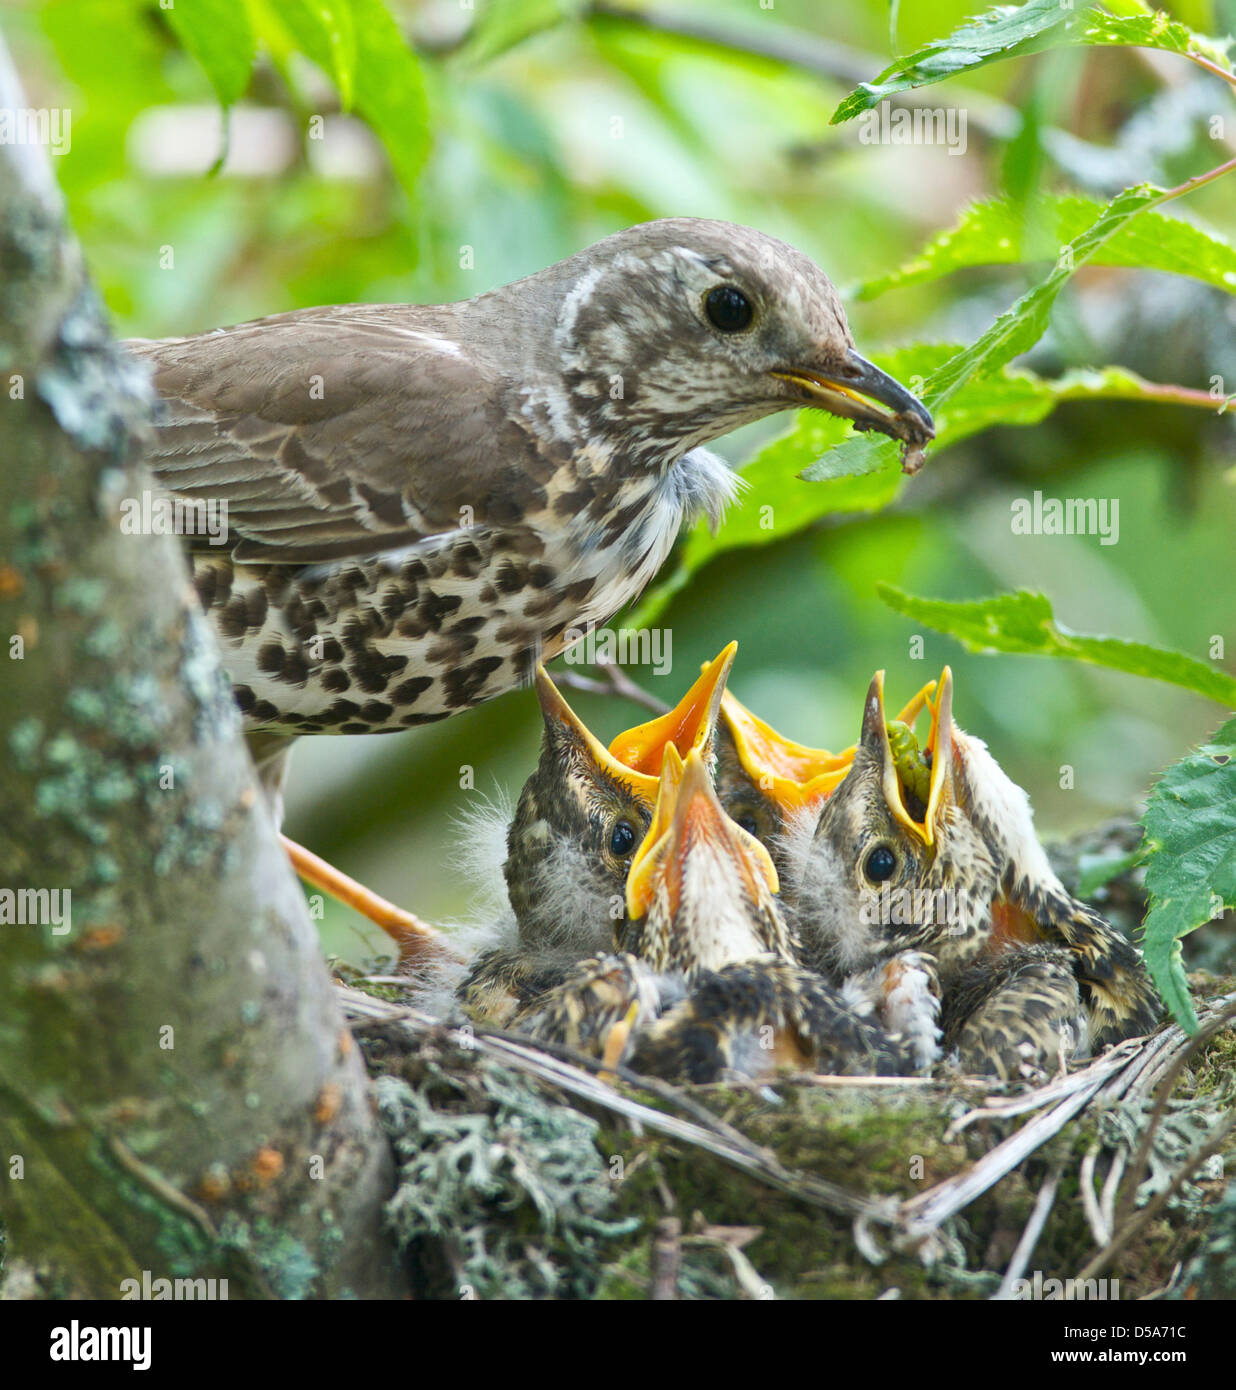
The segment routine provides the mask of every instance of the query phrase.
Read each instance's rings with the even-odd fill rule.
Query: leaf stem
[[[1236,74],[1225,70],[1216,63],[1198,54],[1186,52],[1183,56],[1221,79],[1236,88]]]
[[[1217,167],[1203,174],[1196,176],[1173,188],[1166,191],[1156,202],[1160,203],[1181,196],[1215,180],[1236,168],[1236,156]]]

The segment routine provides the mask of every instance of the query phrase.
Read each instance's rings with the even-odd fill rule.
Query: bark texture
[[[10,1292],[120,1297],[124,1279],[227,1276],[231,1296],[391,1295],[406,1289],[380,1220],[390,1183],[389,1147],[376,1122],[361,1062],[334,1001],[314,930],[252,775],[229,690],[175,537],[124,534],[121,503],[151,487],[139,455],[152,401],[142,372],[115,347],[70,235],[43,151],[0,146],[0,755],[0,890],[0,1008],[0,1216],[7,1240],[4,1274]],[[0,107],[24,105],[0,44]]]

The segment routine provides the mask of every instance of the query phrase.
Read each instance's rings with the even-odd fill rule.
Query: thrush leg
[[[521,1026],[515,1021],[542,997],[561,987],[579,962],[549,952],[532,950],[521,944],[515,947],[500,947],[486,951],[478,957],[456,993],[466,1013],[476,1020],[498,1027]]]
[[[1005,1080],[1020,1078],[1029,1069],[1053,1073],[1061,1060],[1084,1055],[1089,1049],[1089,1022],[1070,952],[1052,946],[1010,949],[994,959],[969,968],[945,995],[945,1052],[955,1052],[964,1072],[998,1077]]]
[[[918,1070],[926,1072],[941,1057],[940,1038],[941,988],[937,963],[933,956],[925,952],[906,950],[897,953],[868,970],[847,979],[842,986],[843,996],[862,1013],[874,1011],[888,1034],[898,1036],[911,1051]]]
[[[443,941],[437,929],[375,893],[302,846],[280,833],[280,840],[295,870],[301,878],[359,912],[377,925],[398,944],[400,965],[418,965],[433,957],[444,955],[460,959]]]

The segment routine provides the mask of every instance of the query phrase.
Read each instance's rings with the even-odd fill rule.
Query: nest
[[[978,1078],[789,1077],[770,1085],[679,1087],[623,1071],[599,1077],[597,1064],[480,1025],[451,1026],[400,1004],[340,984],[340,996],[374,1073],[380,1112],[399,1161],[399,1183],[386,1211],[418,1294],[429,1297],[623,1297],[1043,1298],[1236,1297],[1236,1186],[1223,1183],[1223,1155],[1235,1147],[1236,981],[1199,981],[1201,1031],[1192,1038],[1171,1024],[1054,1078],[1019,1085]]]

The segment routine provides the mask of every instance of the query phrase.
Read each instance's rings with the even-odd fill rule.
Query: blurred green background
[[[845,92],[900,53],[948,32],[972,10],[954,0],[891,12],[885,0],[700,0],[663,6],[395,3],[388,7],[421,59],[430,149],[415,185],[361,121],[343,113],[324,75],[294,55],[261,60],[233,119],[223,168],[220,113],[203,69],[179,47],[157,5],[117,0],[5,5],[0,17],[33,105],[72,109],[72,149],[54,162],[76,229],[120,335],[173,336],[300,306],[358,300],[437,301],[469,296],[545,266],[620,227],[662,215],[697,215],[746,222],[800,246],[844,289],[897,266],[975,197],[1006,190],[1032,210],[1038,190],[1076,189],[1101,199],[1142,178],[1175,183],[1236,153],[1236,109],[1223,85],[1182,60],[1141,50],[1087,49],[1017,59],[934,89],[932,103],[968,112],[967,149],[862,144],[857,125],[828,126]],[[1216,636],[1233,652],[1236,424],[1195,409],[1109,402],[1066,405],[1037,427],[988,431],[934,456],[893,506],[877,514],[836,516],[803,533],[718,558],[665,611],[675,658],[672,674],[630,673],[663,700],[676,700],[703,661],[736,637],[735,693],[788,735],[834,748],[854,740],[871,672],[885,666],[894,704],[950,662],[957,676],[956,715],[1030,792],[1048,837],[1136,809],[1153,776],[1220,721],[1216,707],[1179,689],[1066,662],[964,653],[953,640],[924,630],[922,660],[910,659],[914,627],[874,597],[877,579],[929,597],[978,598],[1021,585],[1046,591],[1062,624],[1172,646],[1207,661]],[[540,716],[526,690],[431,728],[392,737],[306,739],[293,757],[286,830],[378,890],[436,921],[467,912],[469,885],[450,862],[461,814],[498,789],[514,796],[536,757]],[[1067,289],[1031,362],[1048,375],[1075,364],[1123,363],[1153,380],[1207,390],[1216,375],[1236,390],[1236,299],[1188,280],[1129,270],[1084,269]],[[923,339],[973,340],[1035,277],[1023,267],[978,269],[848,306],[860,352]],[[1010,503],[1040,488],[1050,496],[1119,498],[1120,539],[1011,535]],[[331,903],[323,928],[328,949],[355,959],[383,946],[381,933]],[[1236,236],[1236,186],[1221,180],[1171,209]],[[647,716],[619,699],[568,695],[603,738]],[[1236,3],[1192,0],[1168,8],[1208,34],[1232,32]],[[790,422],[787,418],[721,442],[735,463]],[[558,9],[565,19],[498,51]],[[301,127],[323,115],[325,139],[302,140]],[[1075,769],[1072,790],[1060,788],[1061,766]],[[784,490],[813,487],[786,473]]]

